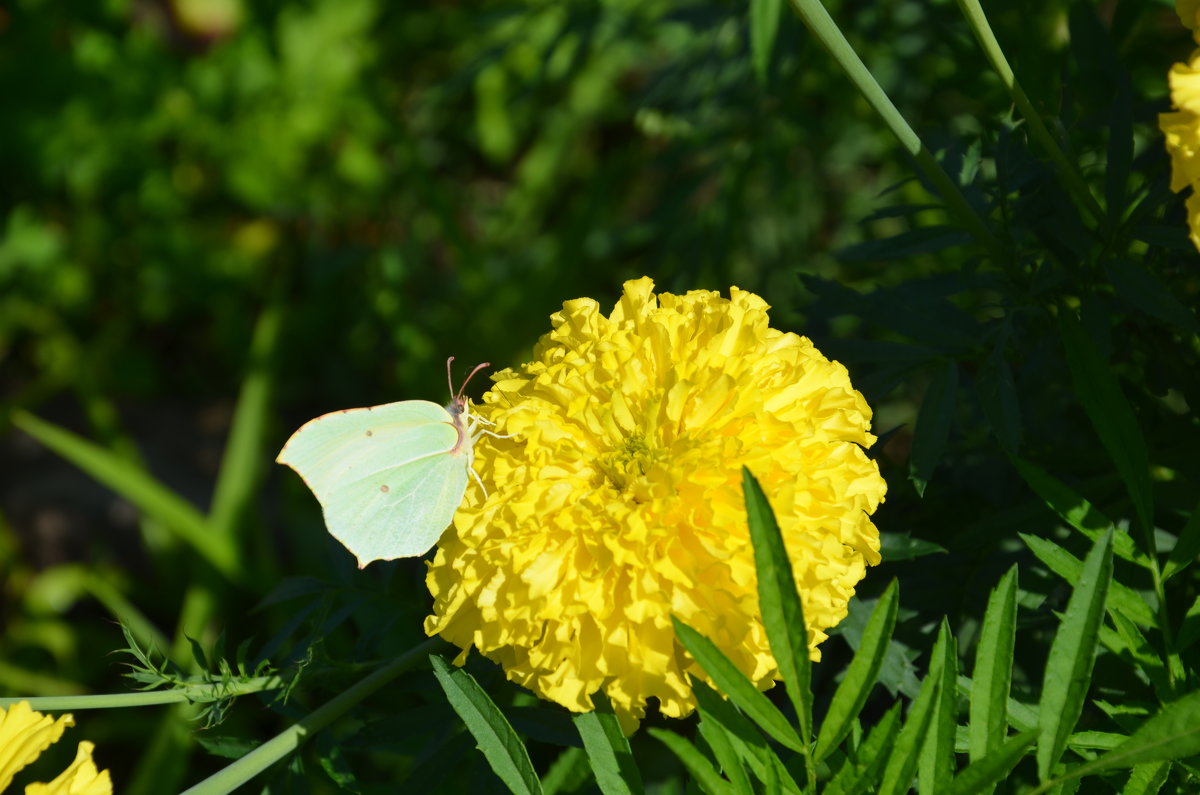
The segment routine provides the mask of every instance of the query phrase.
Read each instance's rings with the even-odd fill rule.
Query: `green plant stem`
[[[791,4],[806,25],[843,70],[867,101],[897,138],[902,146],[915,160],[917,166],[938,192],[948,209],[980,244],[986,247],[998,262],[1002,262],[1006,257],[1003,247],[951,178],[946,173],[888,97],[833,21],[819,0],[791,0]]]
[[[422,659],[444,642],[440,639],[433,638],[422,643],[383,666],[311,713],[306,717],[225,768],[186,790],[182,795],[223,795],[232,791],[297,749],[312,735],[329,725],[361,701],[406,671],[418,660]]]
[[[0,698],[0,709],[21,701],[29,702],[30,708],[41,711],[63,711],[152,706],[165,704],[191,702],[210,702],[255,693],[281,689],[285,684],[279,676],[262,676],[235,683],[207,683],[183,684],[173,689],[124,693],[66,696],[38,697],[10,697]]]
[[[1098,223],[1103,223],[1105,218],[1104,212],[1084,180],[1076,164],[1066,156],[1044,124],[1039,113],[1035,109],[1017,80],[990,26],[978,0],[957,0],[959,6],[990,64],[1009,91],[1018,110],[1028,125],[1030,137],[1037,141],[1058,172],[1060,178],[1069,190]]]

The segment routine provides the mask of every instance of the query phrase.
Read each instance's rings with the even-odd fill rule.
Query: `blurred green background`
[[[745,3],[708,0],[385,2],[379,0],[14,2],[0,5],[0,424],[18,406],[62,425],[141,465],[197,507],[208,507],[246,373],[262,378],[261,417],[241,480],[248,495],[230,526],[254,576],[236,585],[214,583],[173,535],[21,433],[0,436],[0,692],[35,695],[119,689],[121,633],[109,617],[127,602],[168,638],[174,635],[189,586],[203,580],[213,600],[203,641],[224,629],[231,644],[296,629],[289,615],[245,612],[289,574],[367,588],[400,635],[384,646],[415,643],[426,608],[419,561],[390,564],[356,576],[345,552],[324,537],[316,505],[289,473],[269,464],[286,436],[307,418],[338,408],[445,395],[444,362],[514,364],[525,356],[563,300],[589,295],[610,308],[623,280],[649,274],[663,291],[739,286],[765,296],[776,327],[806,333],[847,366],[877,410],[877,433],[896,429],[879,459],[893,487],[877,518],[896,560],[945,547],[939,563],[870,574],[864,593],[879,593],[890,574],[903,576],[910,615],[970,614],[1015,555],[1013,529],[1036,532],[1054,524],[1004,463],[974,398],[962,397],[939,483],[921,501],[907,478],[913,421],[937,362],[959,361],[965,388],[999,359],[1013,363],[1027,440],[1068,466],[1097,458],[1038,313],[1064,294],[1101,284],[1101,271],[1063,266],[1055,279],[976,277],[977,260],[919,233],[946,223],[890,135],[785,6],[771,58],[755,71]],[[1182,231],[1182,213],[1163,188],[1167,167],[1152,122],[1165,105],[1165,69],[1192,48],[1169,3],[1020,0],[988,5],[997,34],[1031,95],[1096,183],[1102,182],[1116,72],[1132,85],[1132,149],[1150,222]],[[1008,95],[980,56],[952,0],[835,1],[826,5],[888,94],[979,204],[993,209],[1027,189],[1036,161],[1016,145]],[[1159,395],[1197,395],[1194,348],[1140,318],[1137,335],[1112,340],[1126,379]],[[128,711],[84,718],[105,762],[127,777],[158,719]],[[1072,259],[1052,246],[1055,194],[1047,187],[998,212],[1023,256],[1036,243]],[[1194,253],[1183,249],[1152,264],[1180,301],[1195,301]],[[262,318],[282,325],[256,361],[251,343]],[[1176,450],[1196,429],[1156,425]],[[976,175],[981,159],[989,180],[1009,166],[1018,177],[998,188]],[[1110,290],[1098,318],[1129,311]],[[917,655],[898,652],[897,686]],[[962,585],[963,565],[977,566],[978,582]],[[1144,356],[1138,339],[1158,345],[1159,358]],[[913,622],[915,636],[927,636],[934,623]],[[1171,414],[1147,392],[1155,417]]]

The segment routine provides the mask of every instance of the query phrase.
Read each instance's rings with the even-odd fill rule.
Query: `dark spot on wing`
[[[390,489],[389,485],[384,484],[380,486],[380,491],[384,493],[387,493]]]
[[[368,429],[365,433],[366,436],[369,437],[373,436],[373,431],[369,430]]]

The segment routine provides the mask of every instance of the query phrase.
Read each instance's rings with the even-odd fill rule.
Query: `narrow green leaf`
[[[842,741],[849,732],[853,722],[859,716],[876,681],[890,642],[898,611],[898,583],[893,579],[877,603],[863,633],[859,647],[847,669],[845,676],[835,692],[818,734],[814,759],[818,762],[826,758]]]
[[[1140,267],[1124,260],[1109,260],[1105,264],[1106,272],[1113,284],[1117,297],[1141,311],[1193,334],[1200,333],[1200,325],[1195,314],[1177,299],[1173,293],[1144,266]]]
[[[1037,730],[1028,730],[1006,740],[982,758],[975,760],[955,777],[946,791],[946,795],[975,795],[979,793],[991,792],[995,785],[1004,779],[1024,756],[1037,737]]]
[[[1068,771],[1066,775],[1072,777],[1080,777],[1117,767],[1131,767],[1142,764],[1183,759],[1200,754],[1200,691],[1194,691],[1166,707],[1149,719],[1125,742],[1107,753],[1092,761]]]
[[[1145,553],[1138,549],[1131,536],[1125,531],[1115,528],[1111,520],[1078,493],[1034,463],[1017,457],[1012,457],[1011,461],[1026,482],[1051,509],[1066,523],[1094,542],[1110,527],[1114,530],[1113,547],[1114,555],[1148,570],[1152,569],[1152,563]]]
[[[901,704],[897,701],[870,730],[858,748],[853,760],[848,762],[829,783],[824,791],[824,795],[855,795],[877,784],[879,777],[888,758],[887,751],[893,747],[895,739],[900,727]]]
[[[1130,618],[1121,610],[1109,610],[1109,615],[1120,639],[1123,650],[1128,656],[1131,664],[1142,671],[1150,680],[1158,697],[1166,702],[1173,693],[1165,665],[1156,651]],[[1102,629],[1102,639],[1105,637]]]
[[[795,730],[780,711],[770,701],[713,643],[691,627],[673,617],[676,634],[680,641],[697,662],[714,681],[721,692],[728,697],[750,718],[774,739],[792,750],[800,752],[804,746]]]
[[[1195,562],[1200,556],[1200,504],[1198,504],[1191,514],[1179,535],[1175,546],[1170,553],[1162,575],[1164,581]]]
[[[1020,406],[1010,367],[1004,357],[1003,339],[993,350],[980,369],[976,385],[976,392],[991,430],[1004,450],[1011,455],[1015,455],[1020,446],[1022,439]]]
[[[930,676],[938,676],[941,680],[940,690],[929,729],[922,741],[918,763],[918,792],[922,795],[937,795],[945,789],[953,776],[957,694],[957,644],[949,628],[947,620],[943,617],[931,656]]]
[[[460,668],[452,667],[437,655],[430,655],[434,673],[442,687],[449,702],[471,733],[492,769],[511,791],[520,795],[534,795],[542,793],[541,786],[524,744],[496,705],[470,674]]]
[[[1043,781],[1049,778],[1081,713],[1091,679],[1100,626],[1105,612],[1105,604],[1112,576],[1112,536],[1109,532],[1095,544],[1086,558],[1059,628],[1052,643],[1043,681],[1039,712],[1037,761],[1039,776]]]
[[[754,790],[747,775],[741,758],[736,750],[732,739],[721,725],[714,721],[701,719],[699,726],[700,733],[721,766],[721,770],[729,780],[733,791],[741,795],[754,795]],[[778,791],[778,781],[774,781],[775,787]]]
[[[1063,310],[1059,315],[1059,326],[1075,393],[1088,416],[1101,441],[1125,483],[1135,507],[1139,521],[1151,540],[1154,515],[1149,460],[1144,440],[1132,410],[1121,390],[1113,371],[1096,348],[1072,313]],[[1153,554],[1153,549],[1146,549],[1146,554]]]
[[[941,689],[942,677],[931,670],[923,682],[920,690],[909,711],[907,718],[889,755],[877,793],[881,795],[901,795],[909,791],[918,765],[921,745],[937,710]]]
[[[1159,792],[1169,776],[1171,766],[1171,762],[1153,762],[1138,765],[1134,767],[1126,784],[1121,791],[1121,795],[1155,795]]]
[[[749,10],[750,46],[755,73],[760,85],[765,86],[768,82],[771,56],[781,20],[782,0],[751,0]]]
[[[1115,68],[1110,85],[1113,92],[1113,104],[1110,112],[1108,131],[1109,135],[1108,154],[1105,163],[1105,186],[1106,208],[1110,225],[1117,226],[1130,208],[1126,199],[1128,182],[1133,154],[1132,105],[1129,76],[1122,70]]]
[[[673,732],[657,728],[649,728],[649,734],[667,746],[684,765],[695,781],[703,791],[712,795],[732,795],[733,790],[729,783],[723,779],[709,760],[690,742]]]
[[[812,724],[811,663],[806,625],[789,558],[774,514],[758,482],[747,468],[743,467],[743,489],[757,573],[759,604],[769,644],[799,722],[798,732],[802,746],[806,751],[811,742]]]
[[[592,777],[586,752],[581,748],[571,746],[564,749],[554,761],[541,779],[544,795],[556,795],[560,792],[571,793],[581,791]]]
[[[1200,595],[1198,595],[1182,620],[1175,640],[1176,652],[1182,652],[1200,638]]]
[[[277,302],[267,306],[259,317],[249,348],[246,374],[243,379],[223,455],[209,515],[212,530],[237,549],[240,524],[259,495],[259,485],[272,456],[263,455],[267,421],[270,414],[273,381],[271,361],[279,340],[282,323],[282,306]]]
[[[778,761],[777,756],[760,731],[731,703],[701,680],[689,676],[702,719],[720,724],[730,739],[739,755],[759,780],[774,785],[770,792],[781,791],[798,795],[801,791],[786,769],[775,772],[772,760]]]
[[[947,360],[934,372],[920,408],[914,435],[909,475],[919,495],[923,496],[926,486],[942,456],[954,418],[956,402],[958,377],[957,366],[953,361]]]
[[[1074,586],[1078,581],[1084,564],[1076,557],[1051,541],[1035,536],[1019,533],[1021,538],[1035,555],[1053,571]],[[1153,610],[1141,596],[1127,586],[1115,581],[1110,585],[1107,604],[1109,610],[1119,610],[1136,622],[1147,627],[1156,627],[1157,620]]]
[[[10,413],[13,424],[82,470],[132,503],[191,547],[228,579],[238,580],[240,569],[235,550],[212,532],[209,523],[197,509],[164,486],[143,469],[123,457],[20,409],[15,409]]]
[[[969,711],[969,755],[972,762],[979,762],[1000,747],[1005,740],[1008,725],[1007,702],[1009,698],[1015,641],[1017,581],[1017,566],[1013,565],[990,594],[980,632],[975,661]],[[991,791],[980,789],[981,795]]]
[[[602,710],[599,702],[595,711],[573,715],[573,721],[583,742],[591,767],[595,774],[597,784],[604,795],[639,795],[643,790],[641,778],[628,741],[621,729],[618,720],[605,700]],[[592,698],[597,701],[603,697],[598,694]]]

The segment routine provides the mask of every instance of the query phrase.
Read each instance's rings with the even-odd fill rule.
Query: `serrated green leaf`
[[[1186,523],[1179,535],[1175,546],[1170,553],[1162,575],[1164,581],[1194,563],[1200,556],[1200,503],[1193,510]]]
[[[1155,795],[1159,792],[1169,776],[1171,766],[1171,762],[1155,762],[1136,765],[1131,772],[1130,777],[1121,791],[1121,795]]]
[[[829,783],[824,791],[824,795],[856,795],[875,785],[888,757],[887,750],[893,747],[894,741],[900,727],[901,704],[897,701],[875,724],[867,733],[865,738],[858,748],[853,759],[848,761]]]
[[[1004,576],[990,595],[981,628],[973,672],[968,724],[969,756],[972,762],[978,762],[1000,747],[1005,740],[1008,723],[1007,704],[1010,692],[1016,624],[1017,568],[1014,564]],[[990,786],[981,784],[980,794],[985,795],[991,791]]]
[[[675,733],[660,728],[649,728],[648,733],[668,747],[684,765],[695,781],[703,791],[712,795],[733,795],[733,790],[730,784],[722,778],[710,761],[691,743]]]
[[[942,456],[953,423],[956,403],[958,378],[957,365],[952,361],[946,360],[934,373],[921,405],[914,435],[909,477],[913,482],[919,495],[923,496],[926,486]]]
[[[826,758],[842,741],[849,732],[853,721],[858,717],[878,677],[894,630],[898,609],[898,583],[893,579],[873,610],[856,652],[842,681],[835,692],[818,734],[814,759],[818,762]]]
[[[1097,759],[1067,771],[1067,776],[1080,777],[1116,767],[1131,767],[1142,764],[1183,759],[1200,754],[1200,691],[1194,691],[1164,708],[1148,720],[1122,744]]]
[[[772,760],[778,761],[775,751],[771,748],[759,730],[731,703],[701,680],[690,677],[702,720],[708,720],[721,724],[742,760],[750,767],[752,773],[765,784],[774,785],[768,791],[780,791],[799,795],[801,790],[786,770],[772,770],[775,766]]]
[[[811,741],[812,724],[811,664],[806,624],[790,561],[775,516],[763,491],[749,469],[743,467],[743,490],[756,567],[759,604],[768,641],[799,723],[798,733],[805,750]]]
[[[525,746],[500,710],[470,674],[459,668],[453,668],[437,655],[430,655],[434,673],[444,691],[449,702],[471,733],[492,769],[511,791],[520,795],[541,795],[541,787]]]
[[[1078,493],[1037,465],[1027,460],[1013,456],[1010,460],[1026,482],[1051,509],[1066,523],[1094,542],[1107,530],[1113,529],[1113,552],[1120,558],[1149,570],[1153,567],[1148,556],[1138,548],[1130,535],[1125,531],[1115,528],[1111,520]]]
[[[1154,515],[1149,460],[1144,440],[1132,410],[1121,390],[1114,373],[1071,312],[1064,311],[1059,314],[1059,328],[1075,393],[1126,486],[1134,504],[1138,519],[1143,528],[1152,529]],[[1151,555],[1154,550],[1143,550]]]
[[[990,428],[1003,449],[1010,454],[1015,454],[1020,447],[1022,436],[1020,406],[1010,367],[1004,357],[1004,344],[997,344],[980,369],[975,390]]]
[[[901,795],[908,792],[919,761],[921,743],[933,720],[939,701],[942,678],[931,671],[925,679],[894,744],[890,751],[881,782],[877,790],[877,795]]]
[[[931,656],[930,675],[941,677],[940,690],[928,731],[922,741],[918,763],[918,792],[922,795],[937,795],[943,791],[953,777],[957,694],[957,644],[950,631],[948,621],[943,617]]]
[[[1166,286],[1144,267],[1139,267],[1124,260],[1117,259],[1105,262],[1105,269],[1115,289],[1115,295],[1121,300],[1146,314],[1164,321],[1190,333],[1200,333],[1200,323],[1193,312],[1182,304]]]
[[[1086,558],[1061,623],[1052,643],[1043,680],[1039,714],[1037,761],[1039,778],[1047,781],[1061,755],[1081,713],[1091,679],[1100,626],[1105,612],[1105,603],[1112,577],[1111,533],[1107,533],[1095,544]]]
[[[619,721],[601,694],[596,694],[592,700],[599,702],[596,709],[591,712],[576,714],[572,718],[582,740],[598,786],[605,795],[639,795],[643,790],[641,778],[628,741],[621,729]]]
[[[749,7],[749,21],[751,54],[756,77],[761,86],[765,86],[768,82],[771,58],[781,19],[783,0],[751,0]]]
[[[946,791],[946,795],[974,795],[978,793],[991,792],[995,785],[1006,778],[1009,773],[1024,756],[1037,738],[1037,730],[1028,730],[1005,740],[1002,744],[980,759],[972,761],[970,765],[956,775]]]
[[[699,725],[700,734],[714,754],[724,775],[728,778],[733,791],[741,795],[754,795],[754,791],[748,777],[741,758],[735,749],[732,739],[721,725],[714,721],[702,719]],[[778,781],[775,786],[778,790]]]
[[[713,643],[688,625],[673,617],[675,632],[680,641],[696,661],[713,680],[721,692],[729,698],[752,720],[778,742],[799,753],[803,746],[799,737],[784,715],[770,701]]]
[[[1019,533],[1020,537],[1034,554],[1054,572],[1074,586],[1078,581],[1084,564],[1076,557],[1051,541],[1035,536]],[[1154,627],[1158,624],[1154,612],[1141,596],[1126,586],[1114,581],[1109,588],[1107,605],[1110,610],[1119,610],[1136,622],[1147,627]]]

